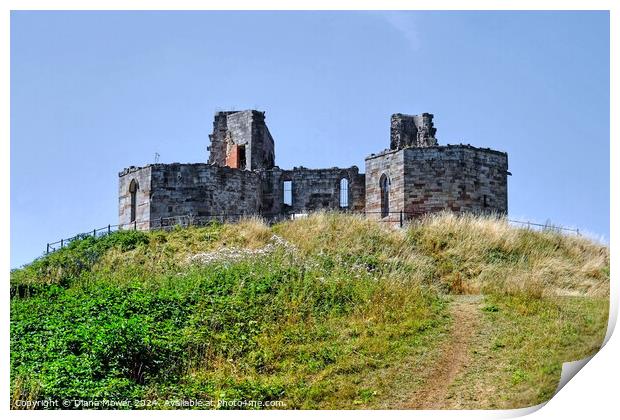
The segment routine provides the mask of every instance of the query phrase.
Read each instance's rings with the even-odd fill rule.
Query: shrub
[[[66,287],[83,273],[91,269],[107,250],[117,248],[122,252],[128,251],[148,242],[148,235],[140,231],[118,231],[102,237],[95,237],[83,235],[72,241],[65,247],[35,260],[21,269],[12,271],[11,276],[11,296],[18,294],[23,297],[38,289],[29,289],[27,285],[38,284],[57,284]]]

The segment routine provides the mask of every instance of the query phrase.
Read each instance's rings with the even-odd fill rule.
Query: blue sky
[[[40,255],[46,243],[117,221],[118,172],[124,167],[152,163],[157,152],[161,162],[205,162],[208,156],[206,148],[215,110],[255,108],[266,111],[267,123],[276,142],[276,163],[283,168],[302,165],[307,167],[358,166],[363,172],[365,156],[389,146],[389,118],[392,113],[434,113],[439,144],[464,143],[506,151],[509,155],[509,216],[576,227],[609,240],[609,14],[605,12],[63,12],[11,12],[11,267],[17,267]]]

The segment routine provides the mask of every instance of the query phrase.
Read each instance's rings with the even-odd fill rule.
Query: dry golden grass
[[[125,279],[139,276],[183,271],[188,259],[197,254],[228,248],[259,249],[272,242],[274,233],[292,244],[301,258],[310,257],[319,264],[339,267],[352,275],[364,269],[379,277],[408,284],[417,283],[430,285],[445,293],[468,294],[491,293],[543,296],[609,296],[609,248],[584,237],[548,231],[534,231],[512,226],[505,219],[469,215],[437,214],[411,222],[404,230],[357,215],[320,212],[305,218],[269,226],[259,218],[248,218],[234,224],[174,229],[169,232],[154,231],[148,233],[148,243],[128,251],[113,247],[97,260],[93,272],[107,271],[111,277]],[[47,267],[48,273],[31,281],[43,283],[63,277],[64,263]]]
[[[609,292],[609,249],[584,237],[548,231],[533,231],[512,226],[505,219],[470,215],[457,216],[450,213],[440,213],[413,222],[405,229],[400,229],[359,216],[330,213],[316,213],[305,219],[286,222],[273,229],[308,255],[324,253],[339,256],[346,259],[354,255],[358,260],[376,265],[388,277],[405,281],[419,281],[432,284],[452,293],[471,294],[496,292],[506,294],[526,293],[534,296],[553,295],[580,295],[607,296]]]
[[[466,215],[440,214],[427,217],[409,227],[407,234],[412,240],[412,250],[433,257],[438,265],[439,274],[445,279],[457,278],[466,293],[495,292],[509,294],[526,292],[535,295],[562,295],[569,294],[604,296],[609,295],[609,249],[584,237],[550,231],[534,231],[513,226],[503,219]]]
[[[268,226],[263,219],[256,217],[245,218],[234,224],[223,225],[220,240],[218,245],[229,246],[231,245],[240,247],[251,248],[259,248],[265,246],[270,240],[273,234]]]

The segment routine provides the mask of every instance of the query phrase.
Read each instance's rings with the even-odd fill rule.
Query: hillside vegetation
[[[456,327],[452,303],[462,295],[483,295],[474,310],[477,321],[464,356],[470,368],[453,372],[446,396],[460,408],[518,407],[536,404],[551,397],[557,385],[562,362],[586,357],[599,349],[606,329],[609,291],[609,249],[581,237],[513,228],[502,220],[475,217],[433,216],[400,230],[352,215],[322,213],[268,227],[259,220],[153,232],[123,231],[99,238],[86,237],[11,273],[11,399],[15,408],[18,400],[102,398],[158,401],[154,405],[134,408],[179,408],[163,401],[194,399],[214,401],[280,401],[280,408],[396,408],[417,406],[414,401],[428,382]]]

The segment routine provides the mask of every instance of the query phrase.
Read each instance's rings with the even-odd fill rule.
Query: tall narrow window
[[[349,182],[347,178],[342,178],[340,181],[340,207],[343,208],[348,208],[349,206]]]
[[[246,151],[245,146],[238,146],[238,168],[241,169],[246,169]]]
[[[293,199],[292,188],[292,181],[288,180],[290,181],[284,181],[283,184],[283,203],[286,205],[292,206]]]
[[[136,221],[136,212],[137,202],[136,198],[138,189],[138,183],[134,180],[132,180],[129,187],[130,199],[130,222],[132,222]]]
[[[389,216],[389,196],[390,182],[387,176],[383,174],[380,179],[381,209],[381,217],[383,218]]]

